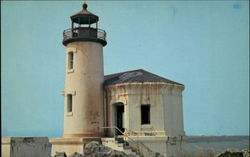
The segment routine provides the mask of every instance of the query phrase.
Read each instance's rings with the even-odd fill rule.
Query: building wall
[[[164,105],[162,101],[162,90],[161,86],[149,83],[150,84],[137,84],[130,87],[128,91],[128,107],[129,113],[126,119],[129,123],[127,127],[129,129],[128,130],[142,134],[145,132],[160,135],[165,135],[164,124],[164,116],[163,107]],[[141,122],[141,105],[144,104],[150,104],[150,124],[146,124],[142,125]]]
[[[114,105],[117,103],[123,103],[124,105],[125,124],[125,128],[127,128],[128,124],[129,124],[127,119],[125,118],[129,115],[128,104],[128,97],[127,92],[125,88],[121,87],[122,88],[113,88],[111,92],[111,90],[107,91],[105,91],[105,96],[106,96],[104,100],[105,105],[104,110],[106,111],[105,114],[106,114],[105,117],[106,122],[105,126],[110,128],[106,130],[108,130],[107,135],[109,136],[113,136],[114,134],[114,128],[111,128],[116,125],[115,122],[115,116],[114,116],[116,113],[114,108],[116,107]],[[114,91],[118,91],[119,89],[119,94],[118,94]]]
[[[228,149],[237,150],[241,150],[248,149],[249,151],[249,136],[185,136],[183,139],[183,146],[182,153],[183,151],[183,156],[195,156],[195,154],[216,154],[220,152],[224,151]]]
[[[10,157],[10,149],[11,141],[11,137],[1,137],[1,157]]]
[[[67,45],[66,56],[66,62],[65,91],[63,95],[65,96],[64,133],[63,137],[79,137],[102,136],[103,132],[100,128],[104,125],[103,100],[103,84],[104,80],[103,67],[103,47],[100,43],[90,42],[74,42]],[[72,112],[67,112],[67,94],[73,94]],[[68,63],[69,52],[73,52],[73,69],[68,68],[69,64]]]
[[[111,127],[116,125],[115,122],[115,113],[114,104],[120,102],[124,104],[125,116],[125,133],[129,135],[133,135],[133,134],[141,136],[147,134],[151,135],[164,136],[183,136],[184,134],[183,120],[182,99],[182,92],[184,88],[183,86],[174,85],[160,82],[146,82],[142,83],[125,83],[108,86],[104,87],[107,94],[106,104],[108,113],[107,118],[107,126]],[[141,122],[141,104],[150,104],[150,124],[142,125]],[[114,133],[110,129],[109,134],[111,135]]]
[[[182,94],[183,88],[179,87],[181,86],[171,85],[173,86],[164,86],[163,91],[163,98],[162,96],[164,107],[164,126],[168,136],[174,137],[177,136],[184,136],[185,134],[184,130],[183,113],[183,109]]]
[[[51,148],[52,146],[50,142],[49,144],[49,139],[46,137],[5,137],[1,138],[2,143],[1,144],[1,157],[35,157],[33,156],[40,157],[49,157],[51,154]]]
[[[172,157],[201,157],[199,156],[208,157],[215,156],[215,155],[228,149],[236,150],[240,150],[249,149],[249,136],[185,136],[181,138],[177,138],[165,137],[167,138],[159,137],[141,137],[137,136],[131,137],[133,136],[129,137],[132,138],[137,141],[141,142],[146,146],[152,150],[152,151],[162,153],[160,154]]]
[[[56,153],[57,152],[65,152],[67,156],[71,155],[75,152],[77,152],[83,154],[84,152],[84,148],[86,144],[92,141],[100,141],[100,138],[96,137],[93,137],[89,138],[51,138],[50,141],[52,145],[52,150],[51,154],[53,157]]]
[[[143,143],[147,147],[154,152],[158,152],[164,155],[175,157],[194,157],[203,156],[205,157],[211,154],[216,154],[230,148],[236,150],[249,149],[249,136],[185,136],[181,138],[176,138],[156,136],[152,136],[148,137],[144,136],[129,136],[134,140]],[[52,156],[56,154],[56,152],[66,152],[67,156],[77,152],[82,154],[84,151],[84,146],[91,141],[100,141],[100,138],[52,138],[48,141],[52,144],[52,149],[51,154]],[[2,152],[1,157],[10,157],[11,146],[10,137],[1,137],[1,144]]]

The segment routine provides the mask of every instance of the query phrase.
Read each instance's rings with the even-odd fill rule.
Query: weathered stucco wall
[[[2,137],[1,140],[1,157],[10,157],[10,149],[11,137]]]
[[[125,83],[108,86],[105,87],[107,97],[106,104],[108,112],[107,119],[107,123],[109,127],[116,126],[115,119],[115,109],[114,104],[120,102],[124,104],[125,122],[126,134],[135,134],[141,136],[147,134],[151,134],[159,136],[183,136],[184,134],[183,118],[182,99],[182,92],[184,88],[183,86],[175,85],[166,83],[158,82],[145,82],[143,83]],[[150,104],[150,124],[141,124],[141,104]],[[112,135],[112,131],[110,129],[110,135]]]
[[[51,153],[51,148],[52,146],[50,142],[49,144],[49,139],[46,137],[13,137],[9,138],[2,138],[2,146],[1,144],[2,152],[1,157],[50,157]]]
[[[137,141],[141,142],[153,151],[158,152],[164,155],[176,157],[195,157],[200,155],[205,156],[209,156],[209,154],[216,154],[230,148],[241,150],[245,149],[249,149],[249,136],[185,136],[181,138],[176,138],[156,136],[129,136]],[[58,152],[66,152],[67,155],[70,155],[76,152],[83,154],[84,150],[84,146],[88,143],[92,141],[100,141],[100,138],[51,138],[49,141],[52,145],[51,155],[55,155],[57,151]],[[2,143],[1,147],[2,151],[1,157],[10,157],[11,148],[11,144],[10,139],[12,138],[3,137],[1,139]],[[34,141],[33,145],[30,145],[35,149],[33,150],[26,149],[30,152],[37,152],[38,154],[43,152],[47,149],[43,149],[38,141]],[[26,144],[20,143],[21,148],[19,151],[28,146]],[[38,144],[38,147],[34,146]],[[46,150],[49,151],[49,149]]]
[[[84,148],[86,144],[92,141],[100,141],[100,138],[96,137],[86,138],[78,138],[74,137],[76,138],[52,138],[51,137],[50,142],[52,145],[52,152],[51,154],[52,156],[56,154],[56,152],[65,152],[67,156],[68,156],[76,152],[83,154],[84,152]]]
[[[205,157],[211,155],[209,154],[215,155],[227,149],[239,149],[237,150],[249,149],[249,136],[185,136],[181,138],[174,138],[168,137],[170,138],[158,137],[147,137],[143,136],[145,137],[130,137],[132,138],[143,143],[154,152],[158,152],[164,155],[176,157],[190,157],[203,156]]]
[[[184,154],[188,154],[192,155],[195,153],[201,153],[199,154],[206,153],[215,153],[221,152],[227,149],[237,149],[241,150],[245,149],[249,149],[249,136],[185,136],[183,140],[184,147],[183,152]]]
[[[185,134],[184,130],[183,115],[183,107],[182,96],[182,92],[184,89],[183,87],[176,85],[167,85],[169,86],[164,86],[163,91],[163,96],[162,96],[164,107],[164,126],[168,136],[172,137],[179,136],[184,136]]]
[[[103,135],[102,129],[97,129],[103,126],[104,122],[103,103],[103,84],[104,80],[103,65],[103,47],[100,43],[90,42],[74,42],[67,45],[66,56],[66,64],[65,91],[63,95],[65,96],[64,133],[63,137],[89,137],[94,136],[98,137]],[[72,94],[72,112],[67,112],[67,94]],[[73,68],[69,70],[69,53],[73,51]]]

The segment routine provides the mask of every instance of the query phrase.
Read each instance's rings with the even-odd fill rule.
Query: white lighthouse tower
[[[98,17],[87,10],[87,4],[83,3],[83,10],[71,16],[72,23],[71,28],[64,31],[63,36],[63,43],[66,47],[66,62],[65,85],[65,90],[64,94],[65,98],[64,113],[64,132],[63,137],[99,137],[103,135],[103,130],[101,128],[104,124],[103,101],[103,84],[104,80],[103,63],[103,48],[107,43],[105,39],[106,37],[106,32],[102,30],[98,29]]]

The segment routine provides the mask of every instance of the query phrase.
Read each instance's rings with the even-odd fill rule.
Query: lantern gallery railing
[[[72,28],[65,30],[64,29],[63,36],[63,41],[74,38],[78,38],[95,39],[100,39],[106,41],[106,32],[104,30],[92,28],[86,27],[77,27],[79,28],[70,29]]]

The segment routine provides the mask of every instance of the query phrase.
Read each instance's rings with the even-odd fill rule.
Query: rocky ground
[[[220,153],[215,156],[216,157],[250,157],[250,151],[249,150],[235,151],[231,150],[227,150],[224,152]]]
[[[100,144],[96,141],[94,141],[89,143],[85,146],[85,150],[84,154],[81,154],[76,152],[68,157],[137,157],[136,155],[130,154],[125,154],[124,152],[120,151],[114,150],[111,148],[104,146]],[[237,151],[235,150],[227,150],[223,152],[211,157],[250,157],[250,151],[248,150]],[[53,157],[67,157],[67,155],[63,152],[59,152]],[[201,156],[203,155],[199,155],[199,157],[204,157],[208,155]],[[157,153],[155,157],[158,157]]]
[[[100,144],[99,143],[99,142],[94,141],[87,144],[86,145],[84,150],[85,150],[84,154],[76,153],[76,152],[68,157],[136,157],[135,155],[131,154],[129,155],[124,153],[124,152],[111,149],[111,148],[104,146]],[[65,153],[63,152],[59,152],[61,153],[57,153],[54,157],[67,157]]]

